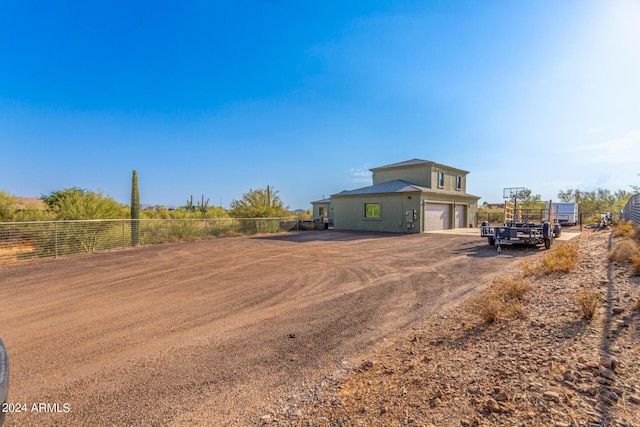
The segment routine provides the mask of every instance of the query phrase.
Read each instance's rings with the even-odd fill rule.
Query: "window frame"
[[[445,172],[440,170],[438,170],[438,188],[444,188],[445,186]]]
[[[458,191],[462,191],[462,176],[460,175],[456,175],[456,190]]]
[[[378,220],[382,219],[382,204],[379,202],[365,202],[364,205],[364,219],[367,220]],[[367,209],[368,205],[377,206],[377,216],[369,216],[368,213]]]

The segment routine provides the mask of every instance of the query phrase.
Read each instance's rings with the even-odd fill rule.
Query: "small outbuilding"
[[[329,199],[313,202],[315,216],[327,211],[336,230],[356,230],[415,233],[447,229],[472,227],[477,225],[477,213],[479,197],[467,193],[466,188],[468,171],[421,159],[414,159],[371,169],[373,181],[373,185],[332,195]]]

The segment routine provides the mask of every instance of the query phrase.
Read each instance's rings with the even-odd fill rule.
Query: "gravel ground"
[[[289,399],[278,403],[261,420],[262,425],[321,426],[601,426],[640,426],[640,290],[640,277],[630,275],[628,266],[609,262],[607,256],[610,249],[620,243],[610,232],[586,230],[576,241],[580,248],[580,259],[574,271],[535,278],[521,318],[486,324],[465,309],[466,303],[455,304],[426,318],[423,324],[332,376],[328,376],[317,387],[290,394]],[[584,289],[594,290],[600,295],[600,307],[594,319],[584,320],[575,302],[575,296]],[[541,253],[527,259],[530,264],[541,257]],[[503,250],[514,252],[521,249],[513,248]]]
[[[498,257],[485,240],[475,236],[435,235],[396,235],[326,231],[178,243],[0,267],[0,334],[8,348],[11,365],[9,399],[13,410],[7,414],[6,426],[101,425],[164,425],[241,426],[306,420],[330,423],[347,416],[352,399],[342,393],[336,402],[311,399],[321,411],[316,416],[311,408],[298,409],[309,396],[318,396],[332,380],[344,374],[354,382],[361,376],[349,367],[358,366],[367,355],[385,348],[366,375],[382,372],[386,363],[392,364],[395,375],[402,373],[408,352],[433,348],[438,362],[454,363],[455,358],[470,357],[476,353],[451,349],[446,337],[428,336],[445,331],[469,334],[457,324],[446,326],[444,317],[433,317],[523,259],[532,259],[542,252],[539,248],[505,251]],[[395,404],[415,405],[406,395],[402,399],[373,402],[364,413],[377,414],[387,406],[385,420],[400,420]],[[433,332],[415,327],[432,317]],[[415,395],[433,400],[431,387]],[[386,351],[400,359],[384,363]],[[526,331],[541,333],[549,329],[527,327]],[[403,341],[404,332],[414,334]]]

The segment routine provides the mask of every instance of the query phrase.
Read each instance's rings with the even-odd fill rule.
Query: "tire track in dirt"
[[[6,425],[167,425],[246,425],[293,385],[318,381],[325,373],[334,371],[342,360],[357,360],[382,342],[417,323],[453,297],[469,291],[515,260],[491,256],[483,240],[460,236],[418,235],[400,236],[360,233],[311,232],[269,237],[224,239],[163,245],[0,268],[1,286],[8,308],[0,313],[0,334],[8,346],[12,360],[12,399],[30,402],[48,401],[69,402],[73,408],[70,414],[15,414]]]

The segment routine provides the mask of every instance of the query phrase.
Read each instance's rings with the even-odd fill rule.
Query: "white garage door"
[[[425,231],[449,229],[450,227],[450,220],[451,206],[447,204],[425,203],[425,212],[424,219]]]
[[[465,206],[463,205],[457,205],[455,208],[455,223],[456,228],[465,228],[466,221],[465,220]]]

